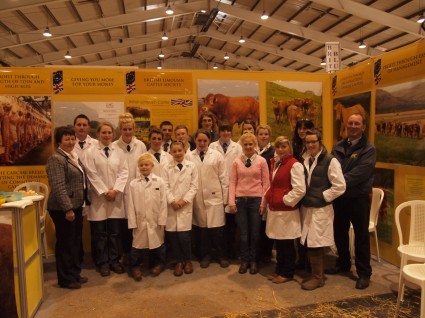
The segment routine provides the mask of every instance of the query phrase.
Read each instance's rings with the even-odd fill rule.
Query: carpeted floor
[[[332,302],[328,302],[303,306],[286,308],[280,308],[258,312],[250,313],[231,313],[220,316],[216,316],[213,318],[319,318],[325,318],[332,317],[339,318],[343,317],[364,318],[370,317],[379,318],[383,318],[394,317],[396,306],[396,302],[397,296],[393,293],[381,295],[349,298]],[[400,318],[408,318],[419,317],[420,313],[420,294],[413,292],[413,294],[405,296],[405,300],[400,308],[399,315]]]

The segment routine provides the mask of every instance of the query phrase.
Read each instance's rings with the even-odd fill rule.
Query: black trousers
[[[121,219],[121,227],[120,232],[121,236],[122,248],[122,252],[125,254],[129,254],[132,248],[133,233],[133,229],[129,229],[128,226],[128,219]]]
[[[275,272],[279,275],[286,278],[293,278],[295,270],[295,262],[296,254],[295,247],[293,239],[285,239],[283,240],[275,240],[276,244],[276,250],[277,254],[276,257],[277,259],[276,270]]]
[[[163,244],[159,247],[154,249],[150,249],[149,252],[149,259],[152,266],[152,267],[158,265],[165,266],[166,258],[166,249],[165,244]],[[139,267],[140,261],[143,251],[143,249],[137,249],[139,248],[132,247],[130,253],[130,265],[131,269],[134,269]]]
[[[74,210],[76,220],[72,221],[65,220],[65,211],[48,211],[55,225],[56,231],[56,240],[55,251],[57,275],[59,285],[64,286],[74,282],[78,282],[80,276],[82,264],[80,254],[82,235],[83,220],[82,213],[82,208]]]
[[[92,235],[93,235],[95,252],[96,261],[96,265],[100,267],[113,264],[119,262],[121,255],[121,244],[120,230],[122,219],[109,219],[98,221],[90,221],[92,225],[91,229],[93,230]]]
[[[370,205],[370,196],[366,196],[357,198],[340,198],[335,200],[333,204],[334,210],[334,234],[335,242],[338,252],[337,266],[344,270],[349,270],[351,266],[349,247],[349,234],[350,222],[353,226],[355,237],[355,263],[358,276],[368,278],[372,275],[372,269],[370,263],[370,238],[368,229],[369,225]]]
[[[187,261],[191,261],[191,231],[183,231],[175,232],[167,231],[167,233],[174,258],[178,263],[183,263]]]
[[[198,232],[198,238],[200,255],[200,259],[211,259],[211,253],[213,246],[217,253],[217,258],[222,259],[227,258],[224,248],[225,241],[224,230],[224,226],[219,227],[209,228],[204,228],[198,227],[197,234]]]
[[[237,243],[237,232],[236,215],[231,213],[225,213],[226,222],[225,227],[226,254],[229,259],[232,259],[237,258],[239,249],[238,250]]]

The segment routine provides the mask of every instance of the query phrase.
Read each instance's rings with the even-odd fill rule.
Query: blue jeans
[[[236,203],[237,209],[236,218],[240,233],[240,243],[241,263],[252,263],[257,262],[260,239],[260,232],[261,218],[260,213],[261,197],[236,197]]]

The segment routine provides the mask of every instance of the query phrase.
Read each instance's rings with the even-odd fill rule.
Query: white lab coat
[[[186,157],[195,164],[198,170],[198,190],[194,200],[193,217],[193,224],[199,227],[208,228],[220,227],[225,225],[224,205],[228,205],[228,196],[229,180],[224,159],[222,155],[217,151],[213,149],[207,149],[202,162],[200,159],[198,150],[194,150]]]
[[[131,181],[128,191],[128,228],[133,230],[133,238],[132,247],[140,249],[146,248],[153,249],[157,248],[164,243],[164,231],[167,219],[166,185],[162,178],[154,174],[149,174],[147,183],[145,177],[141,176]]]
[[[173,157],[167,152],[161,149],[160,152],[160,162],[159,164],[155,157],[154,160],[154,167],[152,173],[153,173],[162,178],[164,177],[165,170],[169,163],[173,161]],[[150,153],[154,156],[155,150],[154,152],[151,148],[147,151]]]
[[[83,146],[83,148],[81,148],[78,142],[79,141],[77,138],[77,141],[74,147],[74,149],[76,152],[81,162],[86,166],[86,158],[87,154],[91,148],[97,146],[98,142],[97,140],[87,135],[86,139],[84,140],[85,142]]]
[[[330,246],[334,245],[333,222],[334,216],[334,212],[332,204],[329,204],[321,208],[301,206],[302,226],[301,243],[304,244],[307,239],[307,246],[312,248]],[[326,202],[330,203],[345,192],[346,185],[340,164],[336,158],[333,158],[330,163],[328,170],[328,178],[331,183],[331,187],[323,192],[323,196]],[[311,174],[317,163],[317,156],[310,170],[309,167],[309,160],[310,156],[306,152],[303,157],[304,159],[304,165],[308,171],[307,186],[308,187],[310,183]]]
[[[96,146],[91,148],[87,154],[87,175],[91,185],[89,189],[90,193],[91,204],[89,208],[88,220],[93,221],[101,221],[110,218],[125,218],[124,203],[123,195],[128,179],[128,171],[127,156],[122,149],[112,143],[109,146],[110,150],[108,158],[104,152],[104,146],[99,142]],[[103,195],[110,189],[117,190],[115,201],[107,201]]]
[[[83,144],[83,148],[81,148],[78,142],[78,138],[77,141],[74,147],[74,151],[77,153],[78,157],[85,167],[87,167],[86,156],[90,149],[94,147],[98,144],[98,140],[93,138],[88,135],[84,141],[86,142]],[[84,216],[88,215],[89,207],[90,206],[85,206],[84,205],[82,214]],[[90,188],[90,184],[86,185]],[[90,189],[86,190],[90,192]]]
[[[183,167],[181,171],[180,171],[175,161],[170,162],[164,175],[164,180],[167,186],[167,195],[168,209],[166,229],[168,231],[189,231],[192,227],[193,201],[198,188],[198,172],[194,163],[185,159],[182,161]],[[176,211],[171,207],[171,202],[181,199],[189,203],[182,208]]]
[[[146,147],[144,143],[133,136],[132,141],[128,144],[124,142],[121,137],[117,140],[112,143],[121,149],[126,154],[127,158],[128,170],[129,172],[126,187],[124,191],[124,205],[126,216],[127,218],[128,210],[128,189],[131,181],[140,175],[138,167],[137,160],[139,156],[147,151]],[[131,146],[130,153],[127,149],[127,145]]]
[[[226,166],[226,170],[230,180],[231,171],[233,162],[236,158],[240,157],[243,151],[241,145],[231,140],[228,146],[226,153],[225,154],[220,143],[220,139],[219,141],[214,142],[209,145],[209,148],[212,149],[216,150],[221,154],[223,155],[225,162]],[[225,206],[225,211],[226,213],[230,213],[230,211],[229,206]]]

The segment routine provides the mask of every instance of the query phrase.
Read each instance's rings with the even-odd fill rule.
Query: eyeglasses
[[[313,141],[308,141],[304,142],[308,145],[309,144],[314,144],[318,142],[319,142],[319,140],[315,140]]]

